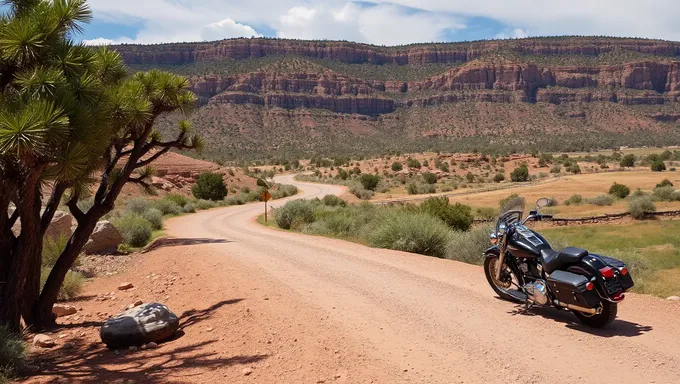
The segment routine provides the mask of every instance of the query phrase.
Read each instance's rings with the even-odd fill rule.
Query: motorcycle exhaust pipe
[[[587,308],[575,305],[570,304],[562,303],[556,300],[555,299],[555,304],[558,306],[588,314],[593,315],[594,315],[598,314],[599,310],[597,309],[591,308]]]

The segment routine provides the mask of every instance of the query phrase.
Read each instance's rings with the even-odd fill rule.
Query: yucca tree
[[[166,141],[153,128],[154,120],[161,114],[174,111],[187,112],[195,103],[195,96],[186,90],[187,80],[168,73],[155,71],[128,76],[119,54],[106,48],[93,49],[74,43],[71,39],[92,16],[86,0],[13,0],[5,2],[11,11],[0,19],[0,322],[18,330],[22,315],[28,325],[39,327],[52,323],[52,307],[64,278],[91,234],[98,220],[111,211],[124,185],[132,181],[150,190],[151,163],[171,148],[192,149],[201,147],[200,138],[189,135],[190,125],[181,122],[176,138]],[[63,201],[77,221],[77,226],[41,291],[40,282],[42,238],[56,211]],[[93,198],[93,207],[84,213],[77,204],[82,198]],[[20,220],[21,232],[16,236],[11,229]]]

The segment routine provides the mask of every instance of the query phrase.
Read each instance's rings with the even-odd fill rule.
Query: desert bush
[[[422,174],[422,176],[424,180],[427,184],[436,184],[437,182],[437,176],[434,174],[430,172],[426,172]]]
[[[459,203],[451,204],[447,197],[433,197],[427,199],[420,205],[420,209],[422,212],[438,218],[454,230],[467,231],[471,227],[473,220],[472,210],[470,206],[464,205]]]
[[[188,202],[183,208],[182,206],[182,213],[195,213],[196,211],[196,204],[192,202]]]
[[[69,239],[66,235],[61,235],[54,238],[45,237],[43,240],[42,259],[42,266],[53,266],[56,262],[65,248]]]
[[[159,210],[155,208],[151,208],[141,213],[141,216],[150,223],[153,229],[158,230],[163,229],[163,213]]]
[[[259,177],[256,181],[256,185],[259,187],[265,188],[268,189],[270,188],[270,186],[264,179],[260,178]]]
[[[558,174],[561,172],[562,168],[560,164],[554,164],[551,168],[549,173]]]
[[[196,205],[200,210],[204,210],[211,209],[217,207],[216,203],[210,200],[199,199],[196,201]]]
[[[496,173],[494,176],[493,180],[495,183],[499,183],[505,180],[505,177],[503,173]]]
[[[579,174],[581,173],[581,169],[579,165],[580,164],[574,163],[568,167],[567,170],[567,171],[572,173],[575,174]]]
[[[141,214],[151,208],[151,201],[141,198],[135,198],[128,201],[125,206],[126,211],[134,213]]]
[[[221,174],[211,173],[201,173],[192,188],[192,193],[197,199],[201,199],[217,201],[222,200],[227,196],[227,189]]]
[[[339,197],[335,195],[327,195],[322,198],[322,202],[327,206],[333,206],[331,207],[339,206],[343,207],[347,205],[347,204],[344,200]]]
[[[406,188],[408,194],[413,195],[424,194],[428,194],[435,193],[436,191],[436,186],[432,184],[409,183]]]
[[[447,250],[446,257],[448,259],[455,260],[467,263],[480,265],[484,262],[483,253],[490,245],[489,240],[489,236],[493,231],[493,227],[484,225],[464,232],[454,232],[451,237]]]
[[[57,301],[66,301],[75,299],[82,291],[85,280],[85,278],[83,274],[77,271],[69,270],[66,275],[58,294]],[[51,271],[52,267],[48,266],[44,266],[41,270],[41,279],[40,284],[41,290],[44,285]]]
[[[364,189],[363,186],[359,185],[360,186],[354,186],[350,187],[350,192],[353,194],[358,198],[362,200],[369,200],[374,197],[375,192],[370,190]]]
[[[164,215],[179,215],[181,212],[181,207],[173,201],[165,199],[159,199],[161,200],[156,200],[151,203],[151,207],[156,209],[160,211]],[[143,213],[135,212],[141,215]]]
[[[620,167],[624,168],[627,167],[634,167],[635,165],[635,161],[636,159],[634,154],[628,154],[624,156],[623,156],[620,162]]]
[[[647,195],[645,192],[643,192],[639,187],[638,189],[632,192],[630,196],[631,198],[635,198]]]
[[[273,199],[278,199],[296,195],[298,193],[298,189],[296,186],[292,185],[277,185],[276,189],[270,190]]]
[[[640,220],[645,219],[647,213],[656,211],[656,207],[652,199],[648,196],[645,196],[630,200],[628,209],[631,214],[633,218]]]
[[[417,159],[409,158],[407,160],[407,165],[409,168],[420,169],[422,166],[420,162]]]
[[[529,172],[528,168],[526,164],[522,164],[521,166],[513,170],[511,174],[511,180],[514,182],[524,182],[529,181]]]
[[[626,186],[615,182],[610,188],[608,192],[610,195],[623,199],[630,195],[630,191],[629,187]]]
[[[314,202],[307,200],[294,200],[287,203],[282,207],[276,210],[275,217],[275,221],[280,228],[288,230],[298,228],[301,224],[311,223],[315,221],[314,212]]]
[[[559,201],[556,197],[552,197],[548,199],[548,202],[547,207],[554,207],[559,206]]]
[[[674,186],[672,182],[668,179],[667,178],[663,180],[658,184],[657,183],[656,188],[667,187],[672,187]]]
[[[189,199],[185,196],[177,194],[169,194],[163,199],[173,202],[180,207],[184,207],[189,201]]]
[[[368,174],[362,174],[359,179],[360,182],[364,189],[371,191],[375,191],[375,190],[377,186],[380,181],[380,177],[378,175]]]
[[[389,213],[376,221],[376,225],[369,237],[370,244],[376,247],[391,249],[437,257],[445,257],[452,232],[441,220],[424,213],[414,213],[403,210],[398,210]]]
[[[664,162],[660,160],[655,160],[657,161],[652,162],[651,167],[650,167],[652,171],[657,172],[662,172],[666,170],[666,166]]]
[[[119,230],[124,239],[125,243],[133,247],[141,247],[146,245],[150,241],[153,230],[153,226],[150,222],[140,215],[135,213],[126,213],[113,222],[114,226]]]
[[[403,170],[403,166],[401,162],[398,162],[396,161],[392,163],[391,167],[392,171],[397,172]]]
[[[668,186],[663,187],[659,187],[654,189],[652,193],[652,199],[656,201],[680,201],[680,192],[676,191],[674,187]]]
[[[565,201],[564,204],[568,206],[573,205],[578,205],[582,204],[584,200],[581,194],[574,194]]]
[[[499,208],[502,210],[505,205],[510,201],[514,199],[520,198],[521,196],[516,193],[513,193],[511,194],[505,198],[500,200],[499,203]]]
[[[0,326],[0,383],[8,382],[18,374],[19,369],[23,366],[28,355],[29,349],[28,345],[22,338],[20,334],[14,333],[4,326]]]
[[[492,220],[496,218],[500,212],[496,209],[491,207],[480,207],[475,209],[475,216],[477,219],[486,220]]]
[[[593,205],[602,206],[608,206],[613,204],[615,199],[612,195],[601,195],[593,198],[587,199],[587,202]]]

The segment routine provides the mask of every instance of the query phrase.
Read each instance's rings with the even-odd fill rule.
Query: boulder
[[[169,310],[167,306],[159,303],[149,303],[128,310],[108,320],[102,327],[100,331],[100,336],[102,340],[108,347],[113,349],[124,348],[131,346],[141,346],[152,342],[156,343],[167,339],[173,336],[179,327],[179,320],[176,315]]]
[[[45,233],[45,237],[55,239],[61,237],[70,237],[72,233],[73,217],[72,215],[66,212],[60,211],[56,211],[50,224]]]
[[[99,221],[97,224],[88,242],[83,248],[83,252],[87,254],[106,254],[115,253],[118,249],[118,247],[124,240],[122,236],[115,226],[108,221]]]
[[[680,296],[671,296],[667,298],[667,300],[672,301],[680,301]]]
[[[43,348],[51,348],[55,346],[55,344],[54,340],[50,337],[46,335],[42,334],[38,334],[34,337],[32,345]]]
[[[77,309],[75,307],[67,305],[61,304],[54,304],[52,311],[52,313],[58,317],[61,317],[71,315],[77,313]]]

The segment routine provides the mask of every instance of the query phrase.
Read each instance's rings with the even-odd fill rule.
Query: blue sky
[[[676,15],[680,14],[680,3],[676,0],[567,0],[367,0],[363,1],[335,0],[89,0],[95,16],[93,23],[87,27],[83,39],[90,43],[152,43],[217,40],[226,38],[260,36],[306,39],[348,40],[383,45],[395,45],[419,42],[454,41],[553,35],[599,35],[656,38],[680,41],[680,24],[675,21]]]

